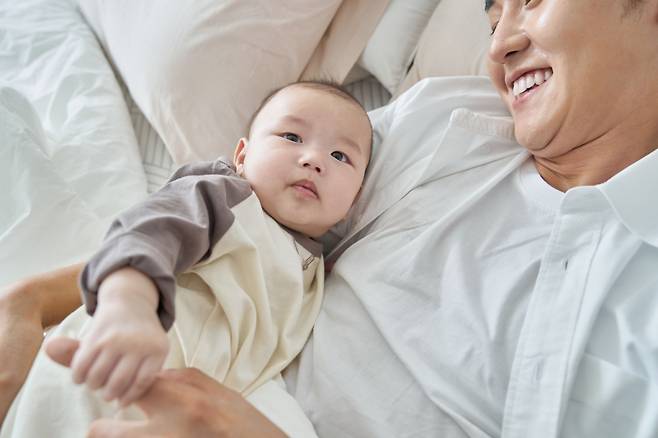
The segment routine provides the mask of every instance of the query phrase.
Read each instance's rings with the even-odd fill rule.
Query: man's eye
[[[495,32],[496,28],[498,24],[497,22],[495,23],[491,26],[491,30],[490,35],[493,36]]]
[[[335,151],[331,153],[331,156],[337,160],[343,162],[348,162],[349,160],[347,156],[343,153],[339,151]]]
[[[287,140],[290,141],[297,143],[301,143],[302,141],[301,137],[296,134],[292,133],[285,133],[281,135],[283,136],[282,137]]]

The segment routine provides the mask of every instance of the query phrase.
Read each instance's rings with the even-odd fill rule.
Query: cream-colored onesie
[[[239,177],[223,161],[183,167],[165,187],[144,203],[122,214],[112,227],[102,248],[87,265],[81,279],[87,311],[94,312],[97,286],[105,275],[118,267],[129,265],[141,270],[153,278],[161,294],[160,319],[169,331],[171,350],[165,368],[195,367],[242,394],[290,436],[315,436],[310,423],[294,400],[286,391],[280,373],[299,353],[310,334],[322,300],[324,272],[320,245],[309,238],[282,227],[262,210],[260,203],[247,182]],[[26,383],[11,409],[0,433],[0,438],[84,437],[92,420],[102,417],[141,417],[136,408],[120,409],[101,400],[100,395],[72,383],[70,370],[55,363],[40,352]],[[51,335],[82,336],[91,319],[81,307],[55,329]]]

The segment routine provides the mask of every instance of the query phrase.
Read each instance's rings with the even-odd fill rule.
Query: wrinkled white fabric
[[[13,88],[0,88],[0,188],[0,277],[0,286],[34,273],[74,262],[94,251],[99,244],[106,229],[106,225],[73,188],[55,169],[52,162],[41,148],[46,140],[37,115],[28,101]]]
[[[72,3],[67,0],[24,0],[0,2],[0,87],[11,88],[2,93],[2,107],[9,115],[1,119],[0,170],[2,181],[0,192],[0,286],[25,276],[83,260],[101,239],[111,218],[146,195],[146,181],[126,106],[112,70],[94,36]]]

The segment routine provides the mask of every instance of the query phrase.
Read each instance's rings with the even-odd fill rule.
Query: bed
[[[178,164],[229,154],[253,108],[270,89],[300,78],[331,78],[343,83],[369,110],[380,107],[424,77],[483,73],[487,41],[485,18],[479,0],[433,0],[365,2],[358,0],[251,2],[228,2],[220,7],[210,1],[189,3],[170,2],[159,8],[152,2],[79,0],[0,1],[0,94],[2,147],[0,151],[0,204],[0,287],[29,275],[85,259],[101,240],[112,217],[162,185]]]
[[[229,154],[254,108],[271,89],[298,79],[331,78],[344,84],[368,110],[379,109],[427,76],[483,75],[488,35],[481,0],[401,0],[379,1],[345,0],[209,1],[181,2],[73,0],[0,0],[0,259],[0,288],[23,277],[84,260],[96,249],[114,216],[159,188],[180,164]],[[340,224],[327,241],[329,249],[349,236],[349,224]]]

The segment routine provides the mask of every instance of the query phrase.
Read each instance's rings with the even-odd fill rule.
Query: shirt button
[[[540,383],[542,379],[544,370],[544,360],[542,359],[538,359],[534,366],[533,373],[533,378],[536,383]]]

